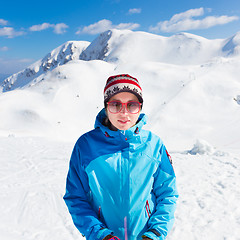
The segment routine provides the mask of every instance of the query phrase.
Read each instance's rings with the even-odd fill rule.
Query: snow
[[[74,226],[62,198],[65,190],[65,181],[70,157],[73,146],[79,136],[93,127],[96,115],[103,106],[103,88],[107,78],[111,75],[121,73],[128,73],[138,78],[143,89],[144,99],[143,111],[148,115],[148,123],[146,127],[160,136],[166,145],[173,159],[180,196],[176,213],[176,222],[168,239],[193,239],[240,240],[240,190],[238,186],[240,181],[240,81],[239,77],[240,61],[240,50],[239,33],[227,39],[217,39],[209,40],[186,32],[169,37],[164,37],[142,32],[113,30],[100,34],[92,43],[71,41],[55,49],[44,58],[20,72],[11,76],[3,81],[0,94],[0,189],[0,201],[1,215],[0,222],[1,240],[65,239],[84,239]]]
[[[216,154],[191,155],[180,153],[174,153],[172,156],[175,162],[175,171],[178,178],[178,187],[180,196],[176,213],[176,220],[175,225],[168,239],[168,240],[179,239],[187,239],[191,240],[196,239],[215,239],[213,240],[222,239],[235,240],[239,239],[240,227],[239,229],[240,219],[240,210],[239,206],[240,192],[238,185],[240,179],[239,170],[239,157],[226,153],[220,155]]]
[[[68,168],[68,163],[73,145],[71,142],[54,141],[36,137],[19,137],[10,136],[0,138],[1,165],[0,172],[0,203],[1,214],[0,223],[1,239],[8,240],[41,240],[46,239],[67,240],[84,239],[74,226],[64,202],[62,198],[65,190],[65,180]],[[203,143],[198,144],[189,152],[171,152],[174,163],[174,167],[177,177],[180,196],[176,213],[176,221],[173,229],[167,240],[181,239],[185,240],[206,239],[221,240],[219,239],[236,240],[240,238],[240,209],[239,205],[240,193],[239,184],[240,180],[239,155],[224,152],[220,154],[216,152],[210,153]]]

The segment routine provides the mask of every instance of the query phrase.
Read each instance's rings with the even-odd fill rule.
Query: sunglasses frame
[[[121,112],[123,108],[124,105],[126,110],[126,111],[131,114],[138,114],[141,110],[142,103],[141,103],[137,101],[129,101],[125,103],[122,102],[117,100],[112,100],[114,101],[107,102],[108,109],[110,113],[115,114],[117,114]],[[111,103],[114,102],[121,103],[121,107],[119,111],[117,112],[111,112],[109,108],[109,104]],[[133,113],[129,111],[128,112],[127,104],[129,103],[137,103],[139,106],[139,110],[137,111],[139,112]]]

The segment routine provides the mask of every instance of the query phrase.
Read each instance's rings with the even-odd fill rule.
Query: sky
[[[220,38],[228,38],[240,31],[240,1],[232,0],[201,0],[197,1],[183,0],[107,0],[74,0],[62,1],[63,0],[20,1],[16,0],[10,1],[3,0],[0,4],[0,80],[7,76],[17,72],[23,69],[38,60],[42,58],[57,47],[68,41],[93,41],[100,33],[113,28],[122,29],[129,29],[135,31],[142,31],[157,34],[163,36],[170,36],[182,32],[187,32],[211,39]]]

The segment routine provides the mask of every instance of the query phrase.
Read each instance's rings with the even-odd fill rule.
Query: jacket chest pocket
[[[156,199],[154,194],[152,193],[150,197],[146,200],[144,208],[146,209],[144,209],[145,211],[145,216],[146,218],[150,218],[153,213],[155,212],[156,208]]]

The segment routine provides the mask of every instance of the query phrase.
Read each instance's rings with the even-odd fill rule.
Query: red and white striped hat
[[[127,74],[122,74],[120,75],[110,76],[107,81],[104,90],[104,101],[105,103],[113,96],[121,92],[129,92],[135,94],[139,100],[140,103],[143,103],[142,92],[142,90],[137,79]]]

